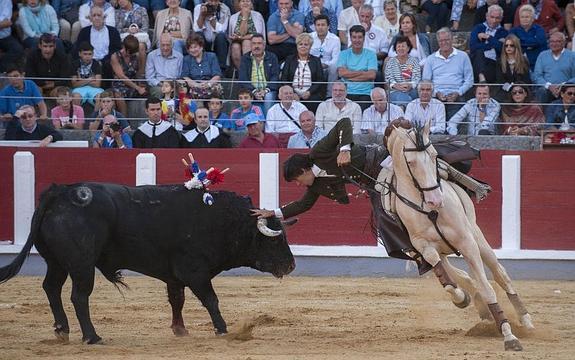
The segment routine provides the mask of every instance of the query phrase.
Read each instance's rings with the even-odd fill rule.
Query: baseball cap
[[[245,125],[246,126],[258,123],[260,120],[259,116],[253,113],[251,113],[244,117]]]

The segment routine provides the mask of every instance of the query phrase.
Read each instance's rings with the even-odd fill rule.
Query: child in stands
[[[58,105],[51,110],[51,117],[54,128],[59,129],[82,129],[84,125],[84,112],[82,107],[72,103],[72,99],[69,87],[58,87],[56,90],[57,101]]]

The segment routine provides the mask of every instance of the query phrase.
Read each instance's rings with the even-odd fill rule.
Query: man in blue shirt
[[[7,71],[6,75],[10,83],[0,91],[0,128],[6,128],[6,122],[11,121],[17,110],[24,105],[37,105],[40,113],[40,120],[47,120],[47,108],[40,91],[38,87],[33,81],[24,79],[24,72],[14,65],[8,65],[6,69]]]
[[[267,22],[268,40],[268,50],[272,52],[277,56],[279,63],[283,62],[288,55],[296,53],[296,49],[295,38],[304,31],[305,15],[294,9],[292,0],[278,0],[278,10],[271,14]]]
[[[338,75],[343,79],[347,86],[347,94],[349,99],[357,102],[363,111],[371,105],[370,93],[374,86],[374,82],[377,72],[377,57],[374,51],[364,48],[365,30],[363,26],[359,25],[355,25],[350,28],[351,47],[341,52],[337,64]]]
[[[473,86],[473,69],[469,57],[465,52],[458,50],[453,47],[453,40],[450,30],[446,28],[441,28],[436,34],[439,45],[439,50],[427,57],[423,72],[422,79],[431,80],[434,86],[434,94],[436,98],[446,104],[446,118],[449,119],[461,108],[465,94]]]

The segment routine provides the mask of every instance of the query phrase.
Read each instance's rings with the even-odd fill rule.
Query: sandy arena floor
[[[219,296],[222,314],[228,323],[230,334],[224,338],[214,336],[208,314],[188,289],[184,317],[190,336],[178,338],[170,330],[171,313],[163,283],[146,277],[132,276],[126,279],[132,290],[125,291],[124,297],[109,283],[99,276],[91,301],[92,319],[105,345],[83,345],[77,320],[70,302],[70,280],[66,285],[63,296],[71,327],[70,344],[57,343],[52,333],[53,318],[41,285],[42,278],[19,276],[0,286],[0,359],[229,359],[416,359],[573,359],[575,348],[575,282],[533,281],[516,282],[516,286],[532,315],[537,331],[525,335],[513,320],[515,334],[520,337],[525,350],[520,353],[506,353],[494,326],[479,321],[473,307],[461,310],[452,305],[434,278],[404,279],[364,278],[321,278],[287,277],[280,281],[269,276],[253,277],[219,277],[214,280],[214,286]],[[501,301],[510,318],[510,306],[505,296]]]

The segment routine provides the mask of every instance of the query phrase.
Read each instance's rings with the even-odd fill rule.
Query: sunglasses
[[[525,91],[523,90],[514,90],[513,92],[512,90],[512,95],[521,94],[525,94]]]
[[[514,48],[516,46],[513,44],[505,44],[505,48],[506,47]]]
[[[569,91],[564,93],[567,95],[570,96],[575,96],[575,92]]]

